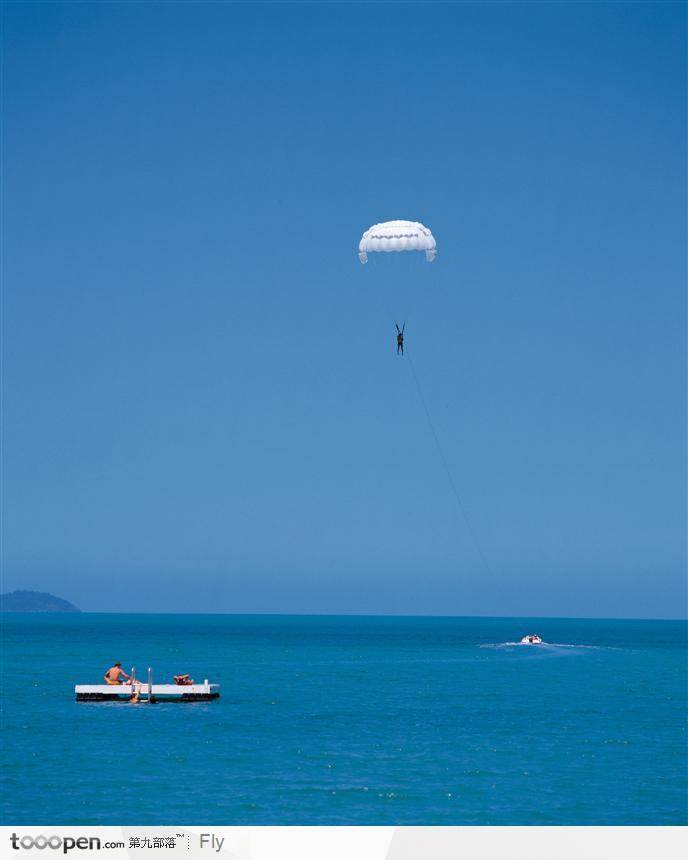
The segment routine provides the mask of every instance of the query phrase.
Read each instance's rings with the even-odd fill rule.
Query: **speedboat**
[[[538,644],[542,644],[543,642],[542,638],[536,634],[529,634],[520,639],[520,644],[529,644],[533,645]]]

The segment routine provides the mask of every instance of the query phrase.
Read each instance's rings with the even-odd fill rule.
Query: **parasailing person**
[[[424,252],[426,260],[430,263],[434,261],[437,255],[436,241],[431,231],[426,226],[419,222],[404,220],[396,220],[375,224],[363,233],[359,243],[358,254],[361,264],[367,264],[371,253],[376,252],[388,253],[393,252]],[[396,333],[397,355],[404,356],[404,339],[405,321],[401,329],[395,321]]]

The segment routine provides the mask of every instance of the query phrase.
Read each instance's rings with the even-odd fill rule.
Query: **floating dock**
[[[139,702],[144,703],[179,701],[183,702],[196,701],[209,701],[220,697],[220,684],[210,684],[207,679],[200,683],[184,685],[170,684],[152,684],[152,671],[149,669],[148,682],[136,680],[134,684],[126,683],[115,685],[104,684],[90,685],[75,685],[75,692],[76,701],[119,701],[128,702],[134,693],[139,692]]]
[[[171,684],[155,684],[150,687],[145,683],[133,686],[128,684],[114,685],[75,685],[76,701],[128,701],[134,692],[140,690],[140,702],[155,701],[205,701],[220,698],[220,685],[205,683],[182,686]]]

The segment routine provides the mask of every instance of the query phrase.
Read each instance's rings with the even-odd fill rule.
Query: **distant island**
[[[68,601],[47,593],[25,590],[18,590],[13,592],[0,595],[0,611],[7,612],[79,612],[82,611]]]

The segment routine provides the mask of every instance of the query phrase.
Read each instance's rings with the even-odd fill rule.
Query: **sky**
[[[3,335],[2,590],[46,590],[89,610],[642,617],[686,617],[686,6],[681,3],[4,3],[2,12]],[[439,253],[431,265],[419,253],[377,254],[361,267],[357,242],[370,224],[398,218],[421,221],[434,231]],[[396,356],[394,322],[406,323],[407,355]]]

